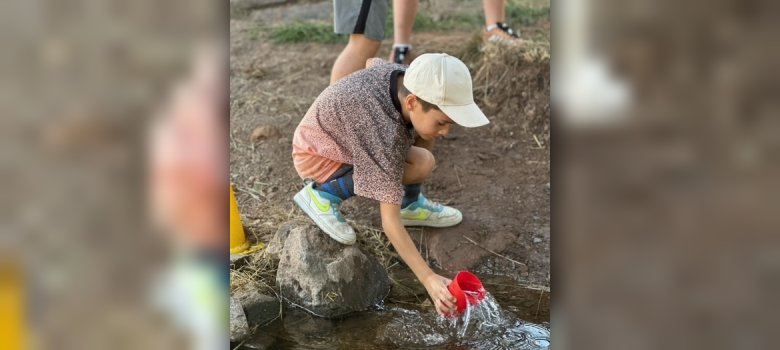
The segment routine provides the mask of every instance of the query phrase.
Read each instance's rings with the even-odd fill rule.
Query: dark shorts
[[[334,0],[334,32],[340,34],[362,34],[368,38],[379,41],[384,40],[385,29],[385,25],[389,9],[389,0]]]
[[[328,182],[333,180],[344,176],[353,171],[353,165],[349,164],[344,164],[338,169],[330,176],[328,178],[324,183]]]

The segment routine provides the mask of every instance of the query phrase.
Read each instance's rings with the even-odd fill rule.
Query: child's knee
[[[425,173],[430,174],[434,169],[436,165],[436,161],[434,156],[430,151],[426,150],[424,150],[424,155],[425,153],[423,164],[423,168],[425,169]]]
[[[418,147],[412,147],[409,152],[406,160],[407,164],[404,176],[404,184],[410,184],[419,183],[428,177],[429,177],[436,165],[435,159],[432,153],[426,149]]]
[[[419,148],[416,153],[417,153],[416,166],[418,173],[423,178],[427,178],[433,171],[436,165],[436,161],[434,155],[428,150],[423,148]]]

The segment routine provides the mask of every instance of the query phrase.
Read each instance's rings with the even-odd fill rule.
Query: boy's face
[[[451,125],[455,123],[445,114],[440,110],[432,108],[427,111],[423,111],[422,105],[414,95],[409,95],[405,100],[409,113],[409,117],[416,132],[422,139],[430,141],[446,136],[449,133]]]

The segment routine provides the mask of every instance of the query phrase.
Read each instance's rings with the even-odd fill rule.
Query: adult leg
[[[485,19],[485,26],[486,28],[499,22],[505,22],[505,0],[483,0],[483,8]]]
[[[370,58],[375,57],[381,45],[381,41],[371,39],[362,34],[351,34],[347,45],[342,51],[336,60],[332,69],[330,83],[331,85],[340,79],[358,70],[365,68],[366,61]]]
[[[410,64],[413,58],[411,54],[411,38],[413,27],[419,4],[419,0],[393,0],[394,44],[390,54],[389,60],[395,63]]]
[[[522,45],[522,41],[517,33],[505,23],[505,0],[483,0],[483,7],[485,18],[485,26],[484,37],[487,41],[513,45]]]
[[[394,44],[406,45],[410,45],[413,27],[418,8],[419,2],[418,0],[393,0],[393,4],[394,40]]]
[[[384,29],[388,11],[388,0],[334,0],[334,32],[341,34],[349,34],[349,42],[337,58],[332,69],[330,83],[331,84],[348,75],[364,68],[368,59],[375,57],[384,38]]]

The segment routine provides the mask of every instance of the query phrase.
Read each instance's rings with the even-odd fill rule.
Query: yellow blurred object
[[[258,243],[257,245],[251,246],[246,239],[238,208],[233,189],[231,184],[230,189],[230,254],[248,254],[264,247],[263,243]]]
[[[7,349],[12,350],[24,348],[24,310],[23,287],[22,277],[18,267],[14,264],[6,264],[0,260],[0,321],[3,325],[0,329],[0,349]]]

